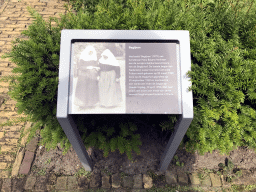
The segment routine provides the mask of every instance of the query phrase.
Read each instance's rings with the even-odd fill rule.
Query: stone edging
[[[131,176],[124,176],[122,179],[118,173],[111,176],[103,175],[98,174],[93,176],[96,177],[101,176],[101,181],[93,182],[96,180],[86,178],[85,176],[81,176],[77,178],[76,176],[59,176],[59,177],[54,174],[50,174],[49,176],[29,176],[25,178],[13,179],[8,178],[2,181],[2,189],[4,190],[8,189],[14,191],[20,189],[22,185],[24,187],[21,189],[28,190],[37,191],[41,190],[53,191],[55,190],[60,191],[70,191],[79,190],[94,189],[98,189],[119,190],[117,191],[124,190],[130,190],[134,191],[136,190],[145,191],[149,189],[153,189],[152,178],[146,175],[142,174]],[[199,187],[205,191],[220,190],[224,188],[218,187],[213,187],[201,186]],[[168,187],[175,186],[179,186],[176,184],[167,184]],[[195,187],[200,185],[193,185],[182,185],[186,186]],[[167,185],[164,185],[159,188],[163,188]]]
[[[23,190],[64,190],[73,191],[71,190],[98,189],[100,188],[105,189],[139,189],[144,190],[153,188],[153,179],[146,174],[132,175],[134,176],[126,175],[121,176],[121,173],[117,173],[112,175],[108,175],[103,172],[93,173],[89,178],[89,179],[84,176],[77,177],[75,176],[57,176],[54,174],[50,174],[49,177],[43,176],[36,176],[29,175],[30,170],[35,154],[38,143],[39,138],[35,137],[27,144],[25,149],[20,150],[18,154],[16,160],[21,166],[16,170],[13,169],[12,174],[15,173],[13,180],[9,178],[3,180],[2,185],[2,189],[6,189],[12,187],[12,191],[16,189],[15,186],[21,186],[19,185],[15,185],[16,182],[23,182]],[[218,176],[217,174],[211,173],[201,182],[196,172],[190,173],[189,174],[182,172],[177,173],[173,173],[169,171],[166,171],[164,177],[164,183],[162,187],[167,186],[177,186],[200,187],[204,189],[217,190],[223,188],[230,188],[231,185],[225,182],[222,177]],[[20,175],[22,174],[26,177],[20,178],[16,178],[17,174],[18,170]],[[27,130],[31,125],[31,123],[27,123],[25,129]],[[21,164],[21,161],[24,154],[25,154],[24,158]],[[1,186],[1,180],[0,182],[0,188]],[[27,135],[24,138],[26,139]]]

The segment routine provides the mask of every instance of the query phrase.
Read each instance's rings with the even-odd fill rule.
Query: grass
[[[178,160],[178,156],[176,155],[173,157],[176,162],[174,163],[178,166],[183,167],[184,165],[184,163],[182,161],[181,164]]]
[[[46,175],[46,168],[39,170],[37,174],[37,175],[42,176]]]
[[[205,179],[205,178],[209,176],[209,172],[210,173],[214,171],[204,168],[202,168],[204,169],[198,172],[198,176],[201,181]]]
[[[91,175],[91,172],[87,171],[86,172],[84,168],[80,168],[75,174],[76,177],[84,176],[89,179],[90,179]]]
[[[46,164],[50,164],[51,160],[51,158],[50,158],[44,163]]]

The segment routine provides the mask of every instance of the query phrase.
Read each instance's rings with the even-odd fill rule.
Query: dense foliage
[[[18,45],[14,46],[12,51],[8,56],[19,66],[12,71],[23,74],[18,78],[19,84],[14,82],[10,94],[17,102],[18,112],[24,112],[32,117],[31,121],[36,123],[31,132],[31,137],[36,129],[41,129],[41,144],[46,144],[46,148],[54,148],[60,141],[67,151],[70,144],[56,118],[59,55],[60,47],[60,33],[62,29],[104,29],[143,30],[188,30],[190,34],[192,69],[188,74],[191,78],[194,103],[194,118],[183,140],[187,151],[193,152],[197,149],[201,154],[218,148],[223,154],[228,152],[237,146],[247,146],[256,149],[256,102],[256,77],[256,66],[255,62],[256,56],[256,17],[255,6],[252,1],[224,1],[216,0],[200,1],[196,0],[186,1],[164,0],[159,1],[139,0],[112,0],[106,1],[93,1],[86,7],[83,1],[74,1],[79,11],[75,14],[71,13],[62,16],[60,22],[55,19],[58,27],[52,27],[50,23],[46,23],[36,12],[31,10],[31,13],[36,20],[23,34],[29,37],[29,40],[17,40]],[[127,152],[132,149],[138,152],[136,145],[125,145],[124,141],[133,141],[139,138],[132,133],[136,130],[134,123],[126,122],[114,128],[120,132],[112,137],[113,128],[109,127],[110,132],[103,133],[100,127],[98,131],[89,135],[84,130],[88,127],[82,127],[84,123],[79,123],[79,129],[86,146],[93,145],[103,149],[102,143],[106,142],[104,155],[107,155],[109,149],[119,148],[120,152],[124,152],[124,144]],[[170,116],[170,121],[162,123],[160,127],[171,130],[177,116]],[[81,121],[83,117],[79,117],[76,121]]]

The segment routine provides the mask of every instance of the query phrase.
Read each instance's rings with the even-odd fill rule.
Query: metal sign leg
[[[93,169],[93,165],[91,160],[86,150],[82,140],[80,136],[76,125],[73,119],[69,114],[67,118],[58,118],[58,120],[66,135],[73,147],[76,152],[83,166],[86,171],[92,171]]]
[[[179,146],[187,130],[191,123],[192,119],[193,118],[184,118],[182,114],[176,123],[174,128],[174,132],[173,132],[169,141],[166,147],[164,152],[161,157],[160,162],[160,167],[159,171],[166,171],[169,165]]]

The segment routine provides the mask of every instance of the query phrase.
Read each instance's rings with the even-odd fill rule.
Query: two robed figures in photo
[[[98,61],[96,51],[93,46],[89,45],[82,52],[80,56],[77,64],[78,70],[78,78],[75,90],[75,97],[74,104],[80,107],[80,109],[96,107],[97,106],[106,108],[118,106],[122,101],[122,96],[120,82],[120,68],[119,64],[117,60],[113,54],[109,49],[105,49],[101,54],[101,57]]]

